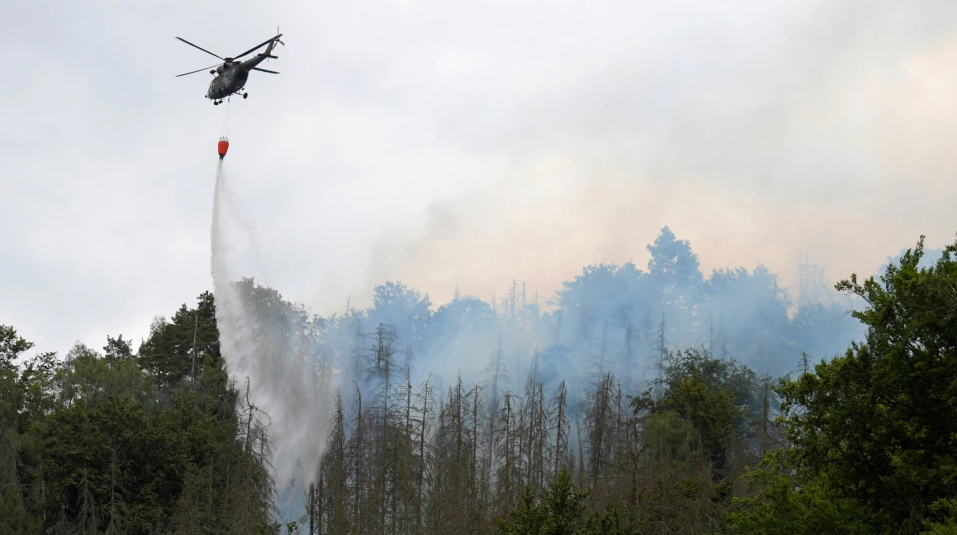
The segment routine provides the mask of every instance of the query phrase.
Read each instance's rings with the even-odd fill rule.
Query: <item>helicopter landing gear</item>
[[[248,93],[243,93],[243,95],[242,95],[245,100],[248,96]]]

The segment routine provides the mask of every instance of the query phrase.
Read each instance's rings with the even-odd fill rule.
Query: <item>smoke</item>
[[[249,279],[239,279],[239,268],[250,251],[237,240],[224,211],[228,184],[221,159],[217,166],[211,225],[211,266],[221,349],[230,377],[241,391],[247,385],[254,418],[261,419],[273,448],[272,464],[278,488],[282,489],[304,483],[296,477],[305,473],[307,484],[315,472],[326,443],[329,401],[329,376],[306,355],[303,330],[311,325],[301,317],[292,317],[281,307],[274,307],[270,296],[256,291]],[[244,269],[252,270],[248,262]]]
[[[554,290],[582,265],[594,261],[645,262],[643,247],[666,224],[695,244],[707,269],[740,263],[753,267],[762,262],[792,284],[799,252],[827,265],[830,275],[841,278],[876,268],[888,252],[907,246],[923,232],[934,246],[950,238],[956,191],[950,184],[957,160],[947,146],[955,134],[957,77],[951,67],[957,58],[957,8],[950,2],[870,3],[836,1],[768,4],[741,3],[713,12],[701,3],[687,2],[680,16],[668,10],[620,17],[637,26],[657,21],[664,30],[634,31],[626,40],[624,28],[608,20],[607,32],[621,36],[621,47],[602,57],[585,47],[590,65],[569,54],[566,72],[553,75],[550,87],[543,83],[534,97],[482,99],[482,118],[467,115],[475,95],[464,93],[462,106],[450,106],[434,124],[439,137],[468,156],[468,166],[491,169],[492,174],[463,192],[432,200],[426,210],[399,225],[389,223],[372,249],[374,259],[364,286],[392,277],[448,299],[456,285],[484,297],[510,277],[533,281],[542,292]],[[474,73],[493,96],[507,90],[491,70]],[[535,84],[550,58],[541,66],[528,64],[522,83]],[[484,60],[514,69],[516,61],[501,54]],[[595,28],[583,22],[580,32],[605,47]],[[579,17],[600,17],[600,9],[582,9]],[[522,18],[512,23],[528,30]],[[904,210],[906,217],[888,216]]]
[[[790,318],[791,296],[777,284],[777,276],[764,267],[722,269],[704,277],[692,244],[664,228],[648,249],[653,258],[646,270],[633,265],[589,265],[577,277],[562,282],[554,300],[554,312],[545,312],[523,283],[513,282],[490,303],[468,295],[437,304],[419,290],[394,281],[374,286],[372,306],[317,320],[270,289],[239,277],[238,265],[248,274],[256,270],[248,261],[250,243],[244,245],[225,211],[228,182],[220,162],[215,186],[211,235],[213,276],[221,347],[231,378],[241,387],[247,383],[252,404],[268,420],[267,431],[275,450],[275,472],[284,516],[294,518],[301,512],[302,490],[315,479],[328,439],[333,391],[355,382],[363,399],[381,415],[406,390],[442,392],[460,378],[467,387],[478,384],[491,395],[492,408],[503,393],[516,393],[531,376],[551,395],[565,382],[571,406],[580,411],[597,379],[609,371],[615,374],[627,394],[637,393],[659,374],[667,352],[697,347],[723,358],[734,358],[761,373],[780,375],[794,370],[805,351],[813,359],[833,357],[860,335],[860,327],[846,315],[847,307],[831,291],[803,303]],[[488,261],[508,263],[508,257]]]
[[[674,9],[608,2],[551,9],[529,3],[501,14],[474,3],[474,18],[450,8],[408,14],[422,29],[408,33],[424,40],[412,51],[367,38],[408,41],[401,8],[387,28],[363,34],[359,52],[375,60],[351,62],[345,40],[324,59],[323,67],[349,66],[338,83],[316,84],[320,94],[285,113],[268,112],[276,146],[313,173],[293,184],[296,168],[276,173],[260,193],[288,217],[262,213],[274,265],[284,286],[328,314],[341,310],[347,299],[372,305],[334,323],[322,334],[333,355],[369,355],[370,335],[381,321],[397,328],[396,351],[410,350],[414,382],[434,375],[448,384],[461,372],[465,381],[485,381],[503,339],[502,359],[515,388],[534,360],[579,390],[605,364],[636,380],[653,377],[661,345],[670,350],[699,345],[775,374],[793,370],[802,350],[815,359],[832,357],[860,332],[843,305],[813,303],[794,314],[795,295],[780,290],[794,281],[800,252],[826,264],[831,280],[874,270],[888,253],[910,245],[923,233],[938,241],[950,234],[957,189],[950,187],[957,160],[947,146],[956,133],[957,12],[951,2],[876,3],[838,2],[746,2],[715,8],[703,2],[683,2]],[[641,269],[650,255],[645,249],[665,224],[693,246],[706,279],[712,269],[732,268],[720,276],[721,293],[702,298],[704,315],[686,315],[662,307],[630,270],[576,282],[583,265],[634,261]],[[271,416],[293,426],[296,403],[281,383],[302,384],[299,376],[252,386]],[[217,300],[231,309],[232,336],[241,336],[247,318],[232,285],[247,259],[232,258],[232,274],[217,279]],[[255,343],[230,345],[227,356],[234,377],[271,377],[252,356]],[[390,311],[389,300],[368,291],[387,280],[400,281],[435,298],[418,295]],[[545,305],[568,282],[592,308],[557,303],[551,316],[532,304],[535,289]],[[527,308],[486,302],[491,295],[514,299],[505,283],[514,278],[527,282]],[[306,459],[297,434],[274,423],[274,442],[292,457]],[[422,299],[433,313],[427,328],[418,324]],[[351,26],[338,20],[330,35],[354,34]],[[480,299],[450,300],[456,286]],[[354,13],[356,24],[371,23],[363,9]],[[348,92],[347,82],[358,78],[362,87]]]

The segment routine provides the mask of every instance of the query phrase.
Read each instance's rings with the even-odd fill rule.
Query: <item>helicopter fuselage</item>
[[[232,66],[221,73],[217,73],[211,82],[205,98],[216,100],[222,99],[241,90],[248,79],[249,74],[249,70],[243,67],[242,63],[232,64]]]
[[[215,100],[220,100],[241,90],[244,86],[248,78],[250,71],[267,58],[272,57],[270,53],[273,45],[271,44],[267,49],[267,51],[245,61],[231,63],[226,66],[225,64],[214,70],[215,76],[211,82],[206,97]]]

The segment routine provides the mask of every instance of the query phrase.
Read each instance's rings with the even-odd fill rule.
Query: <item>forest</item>
[[[887,264],[880,276],[842,280],[831,290],[805,283],[794,301],[766,267],[719,269],[704,277],[690,244],[665,227],[652,245],[646,270],[629,263],[590,265],[547,300],[528,295],[517,280],[490,301],[459,295],[443,306],[397,281],[375,287],[372,307],[322,317],[247,278],[232,283],[247,316],[243,324],[255,350],[256,376],[237,377],[222,350],[215,295],[208,293],[151,326],[150,336],[134,351],[130,340],[109,337],[100,352],[79,343],[63,356],[34,349],[11,325],[0,326],[0,533],[236,533],[367,534],[476,533],[534,534],[833,533],[957,533],[957,241],[929,262],[922,242]],[[290,481],[275,468],[293,459],[296,467]],[[292,433],[305,420],[321,422],[307,433]],[[291,414],[270,413],[262,407],[282,407]]]

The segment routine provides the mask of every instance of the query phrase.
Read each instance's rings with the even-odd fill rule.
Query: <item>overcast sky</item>
[[[793,1],[458,0],[317,2],[33,1],[6,4],[0,31],[0,318],[43,349],[64,352],[78,339],[100,349],[107,334],[143,338],[152,319],[211,289],[209,230],[217,138],[225,133],[233,142],[226,163],[233,204],[251,235],[248,274],[324,314],[369,301],[373,285],[399,279],[445,303],[456,287],[486,299],[515,277],[546,296],[588,263],[648,260],[645,247],[665,224],[691,242],[705,269],[764,263],[791,284],[800,252],[826,266],[830,280],[870,271],[925,233],[934,248],[953,241],[957,225],[954,142],[957,132],[957,3],[950,1]],[[223,56],[235,55],[273,35],[278,24],[286,44],[266,66],[283,74],[251,74],[248,99],[215,108],[203,97],[211,77],[207,72],[173,77],[218,61],[174,39],[178,35]]]

